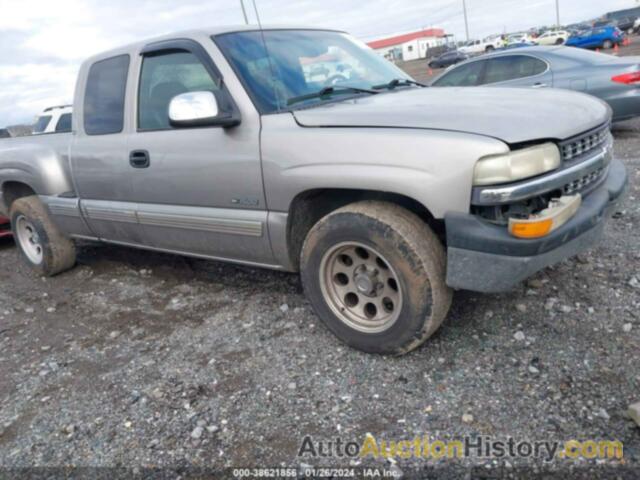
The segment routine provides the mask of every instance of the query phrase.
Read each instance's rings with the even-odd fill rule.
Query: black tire
[[[18,199],[11,205],[10,212],[11,223],[19,253],[25,263],[41,276],[52,276],[72,268],[76,261],[76,251],[74,242],[64,235],[52,221],[45,207],[35,195]],[[24,240],[18,231],[18,224],[24,222],[36,233],[41,257],[40,261],[34,261],[25,250]]]
[[[452,291],[446,284],[446,258],[443,246],[431,229],[416,215],[397,205],[376,201],[365,201],[352,204],[332,212],[317,223],[308,234],[301,253],[301,276],[306,295],[312,304],[317,315],[336,336],[350,346],[368,353],[402,355],[417,348],[436,331],[446,317],[452,301]],[[352,242],[363,245],[380,253],[396,275],[402,300],[395,322],[382,332],[364,333],[350,326],[336,314],[322,288],[322,266],[330,252],[338,246]]]
[[[495,50],[495,47],[490,45],[486,47],[485,52],[489,53]]]
[[[603,44],[603,49],[608,49],[606,50],[613,48],[613,42],[609,41],[611,40],[605,40]]]
[[[555,43],[557,45],[563,45],[565,42],[565,40],[561,38],[558,38]]]

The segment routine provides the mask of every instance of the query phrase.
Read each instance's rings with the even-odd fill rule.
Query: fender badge
[[[231,203],[235,205],[246,206],[250,206],[254,207],[259,206],[260,202],[258,199],[249,197],[244,197],[246,198],[232,198]]]

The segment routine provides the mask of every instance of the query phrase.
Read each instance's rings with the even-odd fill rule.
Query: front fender
[[[263,116],[262,145],[263,170],[267,203],[270,211],[287,212],[294,198],[307,190],[330,188],[359,189],[394,193],[410,197],[423,205],[437,218],[444,218],[445,212],[452,211],[464,213],[469,211],[473,171],[476,161],[483,156],[507,153],[510,147],[498,140],[478,135],[446,131],[406,128],[370,128],[366,127],[314,128],[301,127],[285,115]]]

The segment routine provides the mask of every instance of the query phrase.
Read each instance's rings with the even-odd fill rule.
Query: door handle
[[[150,165],[150,159],[149,152],[145,150],[135,150],[130,153],[130,165],[134,168],[148,168]]]
[[[546,88],[549,86],[545,83],[536,83],[531,87],[536,88]]]

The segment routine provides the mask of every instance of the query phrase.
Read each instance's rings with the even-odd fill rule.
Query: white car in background
[[[543,46],[560,45],[565,43],[570,36],[571,36],[569,32],[561,30],[555,31],[548,31],[543,34],[533,41],[537,44]]]
[[[36,135],[54,133],[67,133],[71,132],[72,106],[66,105],[64,106],[56,106],[47,108],[37,117],[33,127],[32,133]]]
[[[499,35],[495,35],[486,38],[483,40],[473,40],[468,42],[464,46],[459,48],[458,51],[464,54],[469,55],[479,54],[493,51],[499,48],[503,47],[503,41]]]
[[[512,34],[507,37],[507,43],[508,45],[512,45],[522,43],[532,43],[534,40],[532,36],[528,33],[515,33],[517,34]]]

